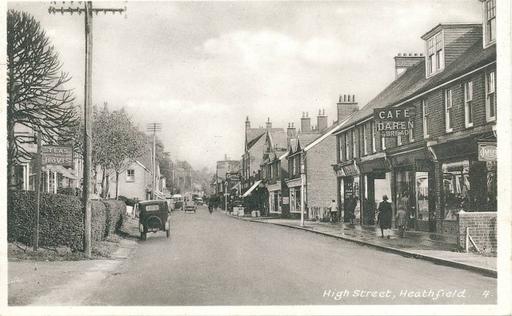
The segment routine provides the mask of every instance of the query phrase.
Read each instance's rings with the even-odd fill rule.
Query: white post
[[[304,173],[301,173],[301,206],[300,204],[301,210],[301,221],[300,226],[304,226],[304,190],[304,177],[305,177]]]

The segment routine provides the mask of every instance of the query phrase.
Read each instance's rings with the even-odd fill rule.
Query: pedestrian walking
[[[405,233],[407,222],[407,215],[406,211],[402,208],[400,208],[397,210],[396,219],[396,224],[399,230],[399,234],[402,239],[405,235]]]
[[[380,227],[381,231],[381,237],[384,238],[384,230],[389,229],[391,229],[392,216],[392,212],[391,203],[388,202],[388,197],[387,195],[383,195],[382,200],[383,198],[383,201],[379,203],[378,212],[378,223]],[[387,237],[389,240],[390,236],[388,233]]]
[[[329,208],[330,210],[330,214],[331,222],[333,223],[337,222],[337,205],[334,199],[333,199],[330,204]]]

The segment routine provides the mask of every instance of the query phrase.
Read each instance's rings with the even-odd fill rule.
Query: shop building
[[[402,69],[394,81],[359,111],[337,132],[338,163],[334,167],[338,180],[338,192],[346,220],[354,204],[348,201],[349,196],[357,196],[358,200],[354,212],[360,225],[373,225],[376,208],[383,194],[387,194],[393,205],[394,212],[401,207],[407,208],[411,228],[424,231],[432,231],[455,234],[457,229],[457,213],[461,211],[496,211],[496,48],[492,41],[495,11],[494,1],[484,1],[484,24],[439,24],[424,35],[426,51],[423,58],[418,54],[401,54],[394,59]],[[406,133],[401,136],[389,138],[377,131],[373,110],[380,108],[389,108],[405,106],[415,109],[415,115]],[[402,60],[411,58],[407,63]]]
[[[273,128],[269,118],[264,127],[256,128],[251,128],[251,124],[247,116],[245,124],[245,150],[242,156],[241,175],[241,186],[246,209],[247,211],[258,210],[264,215],[268,213],[268,192],[263,183],[264,177],[262,168],[268,144],[268,135],[272,135],[273,141],[281,145],[283,137],[286,143],[286,133],[283,128]]]
[[[336,154],[333,150],[337,138],[332,134],[339,128],[341,120],[339,120],[332,125],[328,127],[328,120],[324,110],[319,110],[316,128],[310,129],[309,119],[308,115],[304,113],[301,119],[301,131],[296,138],[290,141],[287,154],[289,179],[286,181],[289,191],[290,213],[300,217],[301,205],[301,199],[304,199],[305,218],[319,220],[329,218],[330,214],[329,209],[332,200],[337,200],[336,187],[336,176],[332,174],[330,169],[332,164],[336,163]],[[345,112],[341,113],[339,118],[344,118]]]

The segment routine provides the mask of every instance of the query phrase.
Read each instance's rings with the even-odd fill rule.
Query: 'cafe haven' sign
[[[47,145],[41,147],[41,151],[42,165],[60,165],[66,167],[73,167],[73,154],[72,147],[62,146],[51,146]]]
[[[387,137],[406,136],[414,126],[415,108],[410,106],[403,106],[399,107],[378,108],[374,109],[374,118],[376,129],[380,132],[382,136]]]

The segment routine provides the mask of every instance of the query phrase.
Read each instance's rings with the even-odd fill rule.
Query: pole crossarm
[[[107,14],[108,13],[116,14],[117,13],[121,14],[126,12],[127,8],[126,7],[122,8],[91,8],[93,7],[86,9],[85,7],[62,7],[50,6],[48,9],[49,14],[53,14],[62,13],[60,14],[68,13],[72,15],[72,14],[76,13],[80,15],[80,14],[85,13],[87,9],[92,13],[98,14],[99,13]]]

